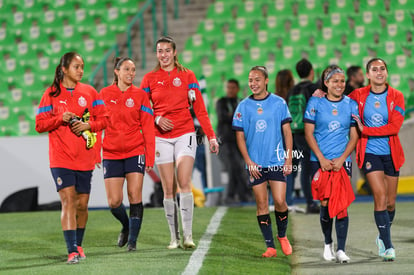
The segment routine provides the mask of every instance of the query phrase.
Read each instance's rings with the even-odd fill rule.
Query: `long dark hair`
[[[64,78],[64,74],[62,68],[63,67],[69,70],[69,66],[73,59],[74,58],[78,56],[79,57],[83,60],[83,59],[78,53],[74,52],[69,52],[64,54],[61,58],[58,66],[56,67],[55,74],[53,82],[51,86],[51,90],[49,94],[50,96],[57,97],[59,96],[61,92],[60,83],[63,79]]]
[[[156,46],[160,43],[169,43],[172,45],[173,51],[176,51],[176,44],[172,37],[168,36],[161,36],[156,42]],[[177,54],[174,57],[174,64],[178,71],[178,72],[182,71],[186,72],[188,69],[184,67],[181,63],[179,63]],[[161,67],[159,61],[158,62],[158,63],[154,69],[153,71],[158,71]]]
[[[116,57],[115,59],[114,66],[114,70],[120,70],[121,65],[126,61],[130,61],[134,63],[134,62],[131,58],[127,57]],[[113,83],[118,84],[118,75],[114,73],[114,78]]]
[[[285,99],[286,99],[289,91],[294,85],[294,79],[291,70],[287,69],[283,69],[278,72],[276,76],[275,83],[276,90],[275,93]]]

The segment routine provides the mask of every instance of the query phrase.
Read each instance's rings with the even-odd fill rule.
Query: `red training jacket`
[[[355,196],[353,191],[349,177],[344,167],[343,166],[339,172],[331,171],[322,171],[320,168],[315,174],[312,181],[312,194],[314,199],[321,201],[325,199],[329,199],[328,205],[328,209],[330,218],[337,216],[338,220],[347,216],[347,209],[351,203],[355,200]]]
[[[170,119],[175,127],[170,131],[164,132],[156,125],[156,137],[169,138],[175,138],[195,131],[192,117],[189,110],[190,106],[188,95],[189,90],[194,90],[196,95],[196,100],[192,103],[195,114],[202,128],[209,140],[216,137],[212,127],[204,103],[197,79],[191,70],[177,72],[179,71],[175,68],[169,72],[161,69],[147,73],[142,80],[141,87],[148,95],[153,105],[154,117],[161,116]]]
[[[145,158],[146,166],[153,167],[155,156],[155,139],[153,114],[149,100],[145,92],[137,87],[133,85],[123,93],[115,83],[113,85],[103,88],[100,93],[110,114],[110,125],[105,129],[103,144],[103,159],[123,159],[143,154],[145,154]]]
[[[370,127],[364,126],[364,128],[360,138],[357,144],[357,149],[356,158],[359,168],[362,168],[364,160],[367,142],[369,136],[389,136],[389,143],[392,159],[395,168],[398,172],[405,160],[403,149],[400,141],[398,135],[399,132],[404,120],[405,110],[405,106],[403,94],[399,91],[389,86],[388,87],[387,101],[388,113],[388,122],[386,125],[378,127]],[[359,115],[364,125],[363,116],[366,101],[371,89],[371,85],[354,90],[349,96],[358,103],[359,111]]]
[[[108,117],[104,103],[97,92],[92,86],[81,83],[77,83],[72,93],[60,84],[61,92],[58,97],[53,97],[49,95],[51,88],[49,87],[43,95],[36,116],[36,131],[40,133],[45,132],[49,132],[49,156],[51,168],[64,168],[74,170],[84,171],[93,170],[96,163],[101,162],[97,157],[97,151],[100,151],[99,145],[95,145],[92,149],[87,150],[85,139],[81,136],[77,136],[71,131],[69,123],[63,123],[62,116],[64,112],[72,112],[81,118],[86,108],[90,113],[90,120],[91,132],[98,132],[104,129],[108,124]]]

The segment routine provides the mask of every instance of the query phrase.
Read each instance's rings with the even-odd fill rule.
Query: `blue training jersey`
[[[326,98],[311,97],[308,103],[304,116],[304,123],[311,123],[315,125],[314,136],[320,150],[326,159],[330,159],[331,160],[340,157],[344,152],[349,140],[350,127],[356,126],[356,122],[352,119],[352,114],[358,115],[358,106],[355,101],[344,95],[340,101],[331,101]],[[311,155],[311,161],[319,161],[312,150]],[[351,161],[350,156],[349,155],[345,161]]]
[[[379,127],[388,124],[388,110],[386,100],[388,93],[388,88],[385,91],[379,94],[375,93],[371,91],[367,98],[365,106],[363,115],[364,121],[364,125],[371,127]],[[366,148],[366,153],[369,153],[377,155],[390,155],[389,137],[373,136],[369,136]]]
[[[282,125],[292,121],[287,105],[284,99],[274,94],[270,94],[262,100],[257,100],[250,96],[241,101],[234,114],[232,126],[234,130],[244,132],[248,154],[252,161],[264,168],[284,165],[285,161],[284,138],[283,139]]]

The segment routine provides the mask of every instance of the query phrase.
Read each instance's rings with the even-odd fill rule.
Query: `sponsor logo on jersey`
[[[394,102],[392,101],[390,104],[390,111],[392,111],[394,106]]]
[[[237,112],[234,117],[235,117],[236,120],[241,121],[242,121],[242,114],[239,112]]]
[[[181,78],[176,77],[175,79],[174,77],[173,84],[175,87],[180,87],[182,83],[180,79]]]
[[[256,123],[256,132],[264,132],[267,128],[267,122],[264,120],[258,120]]]
[[[372,115],[371,119],[374,125],[378,126],[382,125],[383,121],[383,116],[380,114],[375,114],[373,115]]]
[[[374,103],[374,107],[378,109],[378,107],[379,109],[381,105],[379,101],[377,101]]]
[[[84,107],[87,105],[87,102],[85,98],[81,96],[80,98],[79,96],[78,102],[79,106]]]
[[[161,84],[163,86],[164,85],[164,81],[158,81],[157,84]]]
[[[117,104],[117,100],[110,100],[111,103],[116,104]]]
[[[333,122],[330,122],[328,126],[329,132],[332,132],[338,129],[339,127],[340,129],[340,122],[336,121],[331,121]]]
[[[338,110],[337,109],[333,109],[332,111],[332,115],[337,116],[338,114]]]
[[[318,180],[320,176],[320,170],[318,169],[316,173],[314,175],[313,179],[314,181],[318,181]]]
[[[67,100],[63,100],[65,101],[61,100],[58,102],[66,105],[67,105]]]
[[[257,110],[257,112],[260,116],[263,112],[263,108],[259,106]]]
[[[135,104],[134,105],[134,100],[132,98],[128,98],[125,103],[126,106],[130,108],[132,108]]]

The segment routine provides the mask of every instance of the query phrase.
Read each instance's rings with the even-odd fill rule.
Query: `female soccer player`
[[[369,86],[354,90],[349,96],[355,100],[359,105],[359,116],[361,120],[357,119],[358,127],[361,133],[361,136],[357,146],[357,153],[356,157],[359,167],[363,168],[374,197],[374,215],[379,234],[376,240],[379,256],[386,261],[393,261],[395,258],[395,251],[391,241],[391,235],[390,230],[395,214],[395,207],[399,174],[399,171],[405,160],[403,150],[398,135],[404,119],[405,107],[403,94],[399,91],[391,87],[387,82],[388,70],[385,61],[379,58],[373,58],[366,64],[366,75],[369,80]]]
[[[94,88],[80,82],[82,78],[84,69],[84,62],[81,56],[73,51],[63,55],[56,69],[53,83],[44,93],[39,106],[36,117],[36,130],[40,133],[49,131],[49,145],[50,167],[62,205],[61,224],[69,255],[67,263],[71,264],[78,263],[79,259],[86,257],[81,246],[88,217],[88,204],[91,187],[91,179],[95,164],[99,162],[95,148],[92,148],[97,138],[90,132],[97,132],[103,130],[108,125],[108,118],[104,104]]]
[[[209,142],[211,152],[218,153],[219,147],[206,110],[196,77],[192,71],[182,66],[178,61],[175,41],[170,37],[161,37],[156,43],[158,64],[154,70],[146,74],[142,80],[141,87],[148,95],[153,104],[155,123],[156,146],[155,161],[160,174],[164,193],[164,208],[171,235],[170,249],[181,247],[177,216],[177,205],[174,199],[174,176],[176,172],[180,193],[180,206],[184,240],[183,244],[184,248],[195,248],[192,238],[192,230],[194,199],[191,190],[191,178],[197,145],[193,121],[189,108],[192,107]]]
[[[127,251],[136,251],[136,243],[143,217],[142,191],[145,169],[149,170],[153,168],[155,153],[155,138],[152,109],[146,93],[132,84],[136,74],[134,62],[129,58],[123,58],[116,58],[114,68],[114,81],[112,85],[101,89],[101,95],[109,112],[111,122],[106,129],[103,144],[103,163],[105,184],[109,206],[114,217],[121,222],[122,228],[118,240],[118,246],[122,248],[128,241]],[[123,203],[123,186],[126,178],[127,183],[128,197],[130,205],[130,213],[129,220]]]
[[[314,175],[320,167],[322,172],[331,171],[339,172],[341,168],[346,170],[345,177],[351,177],[351,163],[350,155],[356,145],[358,138],[358,134],[352,116],[358,114],[358,107],[355,101],[343,95],[345,87],[345,75],[343,70],[336,65],[332,65],[325,69],[322,75],[322,90],[327,94],[323,97],[311,97],[308,103],[304,117],[305,127],[305,137],[311,149],[311,160],[312,174],[317,178],[322,176],[320,174]],[[347,235],[349,219],[345,211],[343,215],[336,215],[337,250],[335,254],[332,238],[333,213],[329,213],[328,204],[334,205],[334,198],[327,197],[326,194],[318,194],[321,203],[320,216],[320,221],[325,240],[323,258],[328,261],[336,260],[342,263],[348,262],[350,259],[345,253],[345,244]],[[346,190],[351,191],[346,194],[353,196],[350,180],[345,179]],[[319,183],[323,186],[318,190],[325,190],[329,184],[328,180]],[[339,182],[334,183],[339,187]],[[346,211],[347,204],[343,210]]]
[[[265,241],[267,248],[266,252],[261,257],[276,257],[276,253],[269,212],[267,185],[269,182],[275,205],[275,215],[278,232],[278,238],[284,254],[289,256],[292,252],[292,248],[286,236],[286,232],[288,221],[288,210],[286,202],[286,176],[292,172],[292,135],[290,125],[291,119],[286,102],[282,98],[267,91],[267,85],[269,80],[267,69],[262,66],[255,66],[250,71],[248,80],[252,95],[245,99],[238,105],[233,118],[233,128],[236,132],[237,144],[250,172],[250,179],[257,205],[257,220]]]

